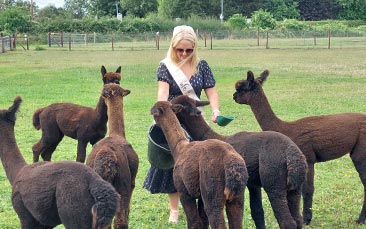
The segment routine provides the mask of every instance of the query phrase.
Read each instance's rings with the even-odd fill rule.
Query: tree
[[[158,15],[162,17],[167,19],[171,19],[174,18],[174,11],[176,8],[178,4],[179,0],[159,0],[158,5]]]
[[[338,17],[342,19],[351,20],[366,20],[366,1],[364,0],[355,0],[351,1],[347,0],[337,0],[337,4],[339,5],[341,9],[340,9]]]
[[[156,0],[121,0],[121,3],[122,11],[125,15],[129,15],[142,18],[146,17],[148,13],[156,13],[158,10],[158,1]]]
[[[240,14],[234,14],[229,18],[228,22],[231,28],[239,30],[241,30],[247,27],[247,17],[243,16]]]
[[[116,17],[117,13],[117,9],[116,5],[118,5],[120,4],[119,0],[112,1],[106,0],[89,0],[90,7],[89,12],[92,15],[99,17]]]
[[[296,1],[292,0],[266,0],[265,5],[265,9],[267,9],[273,16],[276,20],[281,21],[285,19],[297,19],[301,16],[300,15],[298,8],[298,4]]]
[[[90,8],[91,7],[88,1],[89,0],[64,0],[64,6],[66,10],[67,11],[75,18],[80,19],[88,15],[88,11]]]
[[[312,21],[330,19],[335,19],[337,15],[338,9],[338,7],[335,1],[337,0],[325,0],[321,1],[315,0],[298,0],[298,6],[302,20],[308,20]]]
[[[0,25],[1,25],[0,29],[3,30],[8,33],[15,33],[19,32],[24,33],[29,32],[31,27],[31,23],[30,23],[28,11],[27,10],[27,14],[24,14],[24,10],[23,10],[19,8],[10,7],[12,8],[5,9],[0,15]]]
[[[53,20],[59,18],[65,18],[69,17],[67,12],[65,9],[56,7],[51,5],[52,6],[47,6],[39,10],[37,16],[36,20],[39,22],[47,20]]]
[[[276,25],[276,22],[271,13],[261,9],[252,13],[251,23],[252,27],[259,29],[265,30],[274,29]]]

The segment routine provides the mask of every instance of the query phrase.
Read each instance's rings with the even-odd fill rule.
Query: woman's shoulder
[[[204,59],[200,59],[199,62],[200,65],[208,65],[208,62]]]

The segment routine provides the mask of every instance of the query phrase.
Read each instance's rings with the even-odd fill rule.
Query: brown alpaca
[[[178,112],[183,106],[176,104],[172,104],[167,101],[158,101],[151,109],[151,113],[156,121],[157,125],[161,127],[166,138],[175,163],[173,173],[174,184],[180,195],[181,202],[187,217],[188,228],[208,228],[208,224],[212,229],[222,228],[226,228],[223,210],[225,206],[230,228],[242,228],[244,201],[244,190],[248,179],[248,175],[244,160],[233,148],[232,146],[224,142],[214,139],[203,141],[189,142],[186,138],[184,133],[174,112]]]
[[[123,97],[129,94],[131,91],[122,89],[118,84],[104,84],[102,95],[107,106],[109,120],[108,122],[109,136],[104,138],[94,145],[92,150],[85,163],[92,168],[105,180],[112,184],[120,195],[121,196],[120,207],[116,214],[114,222],[114,229],[128,229],[128,218],[130,210],[130,201],[135,185],[135,180],[138,169],[138,165],[139,161],[138,156],[132,147],[127,141],[125,137],[124,117],[123,106]]]
[[[89,229],[92,228],[107,228],[111,225],[113,217],[118,207],[119,199],[119,195],[111,185],[103,179],[90,168],[81,163],[73,162],[40,162],[28,165],[19,150],[14,134],[14,129],[16,118],[16,114],[21,102],[21,97],[16,97],[12,106],[7,110],[0,110],[0,155],[5,172],[9,181],[12,186],[12,204],[20,220],[21,228],[33,228],[31,229],[52,228],[62,223],[67,228]]]
[[[106,68],[103,66],[102,65],[101,70],[103,82],[104,84],[113,83],[119,84],[121,79],[121,66],[118,67],[116,71],[117,72],[107,72]]]
[[[250,106],[259,124],[263,130],[273,130],[284,134],[290,137],[299,147],[305,155],[308,163],[308,171],[307,180],[304,184],[303,189],[303,215],[305,224],[309,224],[312,219],[312,203],[314,191],[314,164],[318,162],[323,162],[335,159],[349,153],[363,184],[365,195],[366,176],[365,172],[366,162],[366,115],[359,113],[344,113],[328,115],[322,115],[303,118],[295,121],[289,122],[283,121],[278,118],[273,111],[267,99],[263,90],[262,85],[269,75],[269,71],[265,70],[260,76],[255,79],[252,72],[248,71],[246,80],[238,80],[235,85],[236,91],[233,96],[234,100],[240,104],[246,104]],[[366,201],[364,196],[362,209],[357,223],[361,224],[365,222],[365,213]]]
[[[42,138],[32,147],[33,153],[33,162],[38,162],[40,154],[44,161],[51,161],[52,154],[65,135],[78,141],[77,150],[77,156],[76,161],[83,163],[85,161],[87,144],[89,143],[93,145],[105,136],[107,128],[107,123],[108,119],[107,114],[107,108],[101,95],[96,108],[87,107],[71,103],[55,103],[43,108],[37,109],[33,115],[33,125],[37,130],[42,129]],[[118,68],[116,72],[107,72],[104,66],[101,67],[102,79],[105,84],[113,82],[119,83],[121,77],[120,75],[121,67]]]
[[[175,98],[170,102],[173,104],[179,104],[183,106],[182,110],[176,114],[180,122],[194,140],[218,139],[231,144],[234,148],[245,160],[248,171],[249,177],[247,185],[249,191],[250,199],[251,214],[257,228],[265,228],[264,214],[262,204],[261,187],[263,187],[267,194],[280,228],[302,228],[302,218],[300,211],[301,188],[306,178],[307,166],[305,157],[301,151],[291,139],[280,133],[271,131],[257,132],[239,132],[235,134],[227,136],[220,135],[212,130],[202,116],[200,110],[196,108],[207,105],[210,102],[202,101],[197,101],[184,95]]]

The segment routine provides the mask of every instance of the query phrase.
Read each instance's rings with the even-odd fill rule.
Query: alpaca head
[[[18,110],[22,101],[21,97],[19,96],[17,96],[14,100],[13,105],[11,106],[6,110],[0,110],[0,120],[4,120],[13,124],[14,126],[16,119],[16,113]]]
[[[208,101],[198,101],[189,97],[190,96],[185,95],[181,95],[181,96],[176,97],[173,99],[171,101],[172,104],[179,104],[183,106],[183,107],[176,115],[181,122],[182,118],[189,116],[200,116],[202,112],[196,107],[202,107],[207,105],[210,104]]]
[[[130,90],[124,89],[118,84],[112,83],[108,83],[110,84],[105,84],[103,87],[102,95],[105,100],[108,101],[114,98],[121,98],[130,94]]]
[[[151,109],[151,114],[152,114],[157,125],[160,126],[162,122],[168,123],[168,124],[178,121],[173,119],[177,119],[175,115],[171,115],[169,114],[179,113],[183,108],[183,106],[179,104],[172,104],[171,102],[167,101],[157,101]]]
[[[255,78],[254,79],[254,75],[252,71],[248,71],[247,74],[247,79],[239,80],[236,82],[235,87],[236,91],[233,95],[233,98],[237,103],[242,104],[250,104],[250,101],[252,93],[258,91],[261,87],[264,82],[267,78],[269,74],[269,70],[264,70],[260,75],[259,77]]]
[[[103,65],[101,68],[102,79],[104,84],[115,83],[115,84],[119,84],[121,79],[121,66],[119,66],[116,71],[117,72],[107,72],[106,68]]]

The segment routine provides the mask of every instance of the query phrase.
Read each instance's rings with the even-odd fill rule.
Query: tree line
[[[180,20],[199,23],[199,21],[204,21],[206,25],[199,25],[208,30],[227,25],[232,29],[246,29],[248,19],[265,20],[266,28],[273,27],[273,21],[295,20],[299,21],[340,20],[366,20],[366,0],[325,0],[321,1],[315,0],[217,0],[122,0],[118,1],[102,0],[66,0],[63,7],[58,8],[51,5],[40,9],[35,1],[11,0],[3,0],[0,4],[0,32],[4,33],[25,32],[35,33],[39,32],[64,31],[73,31],[96,32],[113,31],[116,27],[121,31],[161,31],[170,30],[175,21]],[[225,23],[224,25],[217,25],[220,15]],[[123,17],[122,21],[116,19],[117,14]]]

